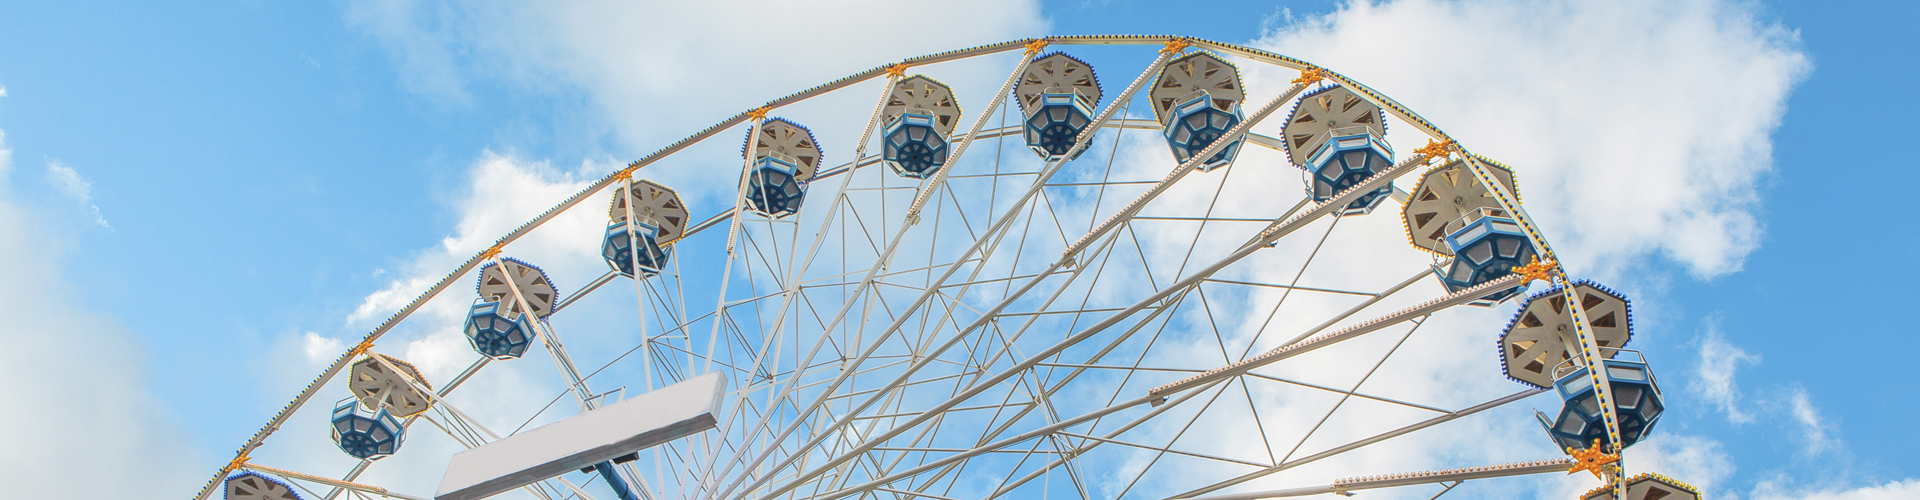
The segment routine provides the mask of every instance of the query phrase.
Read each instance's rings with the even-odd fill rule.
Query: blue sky
[[[308,332],[335,339],[358,337],[370,325],[345,319],[458,230],[474,170],[492,154],[598,175],[736,111],[782,94],[899,57],[1036,34],[1171,33],[1235,42],[1274,41],[1361,17],[1340,2],[1110,2],[1042,2],[1028,19],[966,18],[991,28],[938,30],[926,40],[827,56],[736,86],[742,95],[702,96],[702,104],[674,107],[614,90],[613,76],[563,65],[530,68],[488,41],[487,24],[422,6],[401,29],[378,2],[174,4],[70,2],[0,6],[0,129],[12,159],[0,162],[0,206],[10,250],[38,303],[61,310],[0,334],[23,345],[42,345],[24,336],[98,330],[100,345],[53,345],[24,356],[53,356],[56,372],[111,384],[106,395],[149,403],[98,406],[99,411],[140,411],[168,434],[144,444],[185,458],[166,469],[168,486],[194,488],[305,381],[273,374],[277,352],[301,348]],[[1679,404],[1664,429],[1713,440],[1733,467],[1717,488],[1740,497],[1839,495],[1920,476],[1909,419],[1920,393],[1907,367],[1916,354],[1905,285],[1920,275],[1920,240],[1911,229],[1913,162],[1891,149],[1920,133],[1906,116],[1920,109],[1910,89],[1919,43],[1910,25],[1920,11],[1913,3],[1705,2],[1724,25],[1753,27],[1807,62],[1792,74],[1778,123],[1760,119],[1758,166],[1721,200],[1757,222],[1750,251],[1721,251],[1730,261],[1713,263],[1673,249],[1626,253],[1604,271],[1631,278],[1652,334],[1640,341]],[[1698,83],[1646,73],[1626,75],[1617,91],[1657,93]],[[0,395],[35,396],[23,378],[7,377]],[[1528,6],[1480,0],[1462,14]],[[1315,60],[1343,72],[1342,60]]]

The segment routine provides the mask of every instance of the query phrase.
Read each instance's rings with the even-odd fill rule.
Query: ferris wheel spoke
[[[876,436],[869,438],[858,447],[799,477],[799,481],[806,481],[818,476],[825,469],[844,461],[921,424],[939,415],[947,409],[973,397],[1017,374],[1029,369],[1040,360],[1057,353],[1069,346],[1121,321],[1123,315],[1115,315],[1093,328],[1076,334],[1044,351],[1001,371],[991,378],[983,381],[969,390],[927,410],[921,415],[904,424],[898,425]],[[1055,429],[1089,420],[1150,401],[1142,397],[1135,400],[1046,427],[1041,429]],[[779,489],[762,496],[761,499],[773,499],[791,489],[792,484],[787,488]],[[1134,313],[1150,304],[1137,303],[1135,307],[1128,309]],[[961,454],[954,457],[965,458],[966,454]],[[940,464],[949,462],[935,461]],[[1020,439],[1013,442],[1025,441]],[[918,470],[927,466],[913,469]]]
[[[1262,444],[1262,449],[1266,452],[1269,462],[1277,463],[1281,460],[1275,457],[1270,443],[1272,442],[1267,433],[1266,428],[1259,414],[1258,405],[1254,402],[1249,385],[1243,378],[1238,386],[1246,404],[1249,414],[1252,418],[1253,426]],[[1231,361],[1225,339],[1216,320],[1211,301],[1207,300],[1204,282],[1194,287],[1200,298],[1200,303],[1207,319],[1209,327],[1218,348],[1223,362]]]
[[[1155,388],[1148,393],[1164,395],[1188,389],[1210,381],[1236,377],[1254,369],[1383,329],[1393,325],[1423,317],[1448,308],[1465,304],[1488,294],[1493,293],[1521,284],[1519,275],[1509,275],[1498,279],[1352,326],[1295,343],[1280,346],[1254,357],[1209,371],[1203,374]]]
[[[1325,450],[1315,454],[1287,461],[1269,468],[1256,471],[1168,497],[1172,499],[1191,498],[1243,483],[1289,469],[1341,454],[1430,427],[1499,407],[1547,391],[1543,389],[1532,388],[1518,392],[1477,405],[1441,415]]]
[[[1128,315],[1146,308],[1156,301],[1167,298],[1175,289],[1184,290],[1218,270],[1264,246],[1260,245],[1248,245],[1226,259],[1210,266],[1195,275],[1182,280],[1174,288],[1164,289],[1120,314],[1113,315],[1097,324],[1071,336],[1066,340],[1031,358],[1016,364],[1015,368],[1003,371],[981,387],[990,386],[1021,370],[1029,369],[1039,359],[1058,353],[1066,347],[1120,322]],[[870,440],[870,443],[889,438],[912,426],[925,421],[929,417],[923,416]],[[979,393],[981,389],[976,388],[926,412],[934,415],[946,407],[951,407],[958,401],[963,401]],[[1263,240],[1270,241],[1284,235],[1284,232],[1270,230],[1262,233]],[[771,498],[784,492],[777,491],[762,498]],[[802,475],[803,479],[817,474],[817,471]],[[1136,329],[1147,324],[1143,321]],[[1154,314],[1158,314],[1163,310],[1156,310]]]
[[[1226,148],[1232,141],[1214,141],[1204,149],[1176,167],[1161,181],[1155,184],[1125,207],[1094,228],[1069,247],[1068,252],[1063,258],[1071,258],[1075,250],[1084,247],[1086,242],[1098,237],[1124,223],[1141,210],[1144,206],[1201,165],[1205,161]],[[1250,128],[1260,122],[1305,89],[1306,84],[1295,84],[1280,95],[1227,132],[1222,137],[1235,137],[1246,134]]]
[[[1350,290],[1331,288],[1263,283],[1237,280],[1210,278],[1204,282],[1272,289],[1293,290],[1325,293],[1335,295],[1349,295],[1369,297],[1376,297],[1380,293],[1355,290]],[[1425,277],[1424,273],[1418,277]]]
[[[1259,343],[1266,330],[1266,326],[1271,325],[1278,312],[1298,286],[1301,279],[1330,236],[1337,227],[1340,219],[1336,218],[1328,225],[1327,230],[1323,233],[1312,249],[1298,267],[1294,275],[1283,290],[1282,294],[1269,310],[1266,317],[1262,322],[1262,326],[1247,343],[1237,359],[1245,359]],[[1382,296],[1375,296],[1376,300]]]
[[[1058,423],[1060,419],[1057,410],[1051,400],[1052,393],[1044,389],[1044,380],[1037,370],[1029,369],[1021,376],[1019,385],[1032,403],[1021,407],[1020,414],[1037,409],[1042,410],[1046,423]],[[1072,446],[1062,440],[1058,434],[1041,441],[1036,440],[1035,447],[1029,449],[1022,463],[1036,451],[1042,442],[1052,448],[1052,453],[1062,459],[1068,473],[1068,478],[1084,499],[1089,496],[1078,463],[1078,455],[1069,452]],[[964,460],[952,464],[936,473],[935,478],[951,473],[957,478],[971,460]],[[1003,351],[1009,351],[1013,349],[1011,340],[1007,339],[996,326],[993,337],[1001,342]],[[989,435],[998,435],[998,432],[990,431],[972,441],[975,446],[987,443]],[[1017,422],[1021,416],[1016,415],[1008,420],[1009,424]],[[993,423],[989,421],[986,427],[991,430]],[[1009,391],[1009,400],[1014,392]]]
[[[1038,192],[1044,184],[1065,162],[1057,160],[1049,163],[1047,169],[1036,179],[1035,183],[1019,201],[1010,206],[1000,218],[993,224],[998,228],[991,228],[985,232],[991,235],[1000,231],[1020,212],[1020,208]],[[1106,123],[1125,101],[1129,100],[1133,94],[1137,92],[1150,75],[1156,74],[1169,58],[1169,53],[1162,53],[1148,69],[1142,73],[1114,103],[1109,104],[1093,122],[1097,126]],[[962,253],[960,259],[964,260],[980,248],[986,239],[977,239],[970,250]],[[737,480],[722,490],[715,496],[725,496],[740,485],[741,480]],[[853,306],[851,301],[842,307],[842,313],[836,315],[836,319],[828,324],[837,325],[847,309]],[[959,266],[951,266],[937,282],[943,282],[957,270]],[[767,454],[763,453],[751,461],[750,469],[767,458]],[[1083,143],[1092,137],[1091,127],[1088,132],[1083,132],[1077,141]],[[793,426],[788,426],[777,439],[783,439],[792,432]],[[749,492],[756,489],[767,481],[761,480],[748,487]],[[879,345],[879,341],[875,341],[874,345]],[[855,297],[860,295],[856,290]],[[832,392],[832,388],[828,388],[828,392]],[[832,331],[832,326],[827,329]],[[836,387],[839,382],[834,383]],[[776,469],[785,467],[781,466]]]
[[[1219,399],[1223,395],[1229,392],[1235,384],[1230,381],[1219,386],[1218,390],[1210,391],[1212,395],[1193,414],[1167,442],[1165,446],[1152,448],[1154,452],[1149,460],[1120,491],[1115,497],[1122,497],[1144,478],[1162,458],[1169,454],[1171,449],[1199,420]],[[1256,468],[1271,466],[1270,464],[1234,461],[1237,465],[1249,465]],[[1217,460],[1221,459],[1210,457],[1202,457]]]
[[[1397,342],[1380,357],[1366,373],[1353,383],[1351,388],[1344,391],[1341,396],[1323,415],[1278,461],[1283,462],[1291,458],[1337,412],[1341,409],[1352,396],[1354,392],[1358,391],[1379,369],[1425,322],[1430,315],[1414,320],[1414,326],[1401,336]]]
[[[1261,373],[1250,372],[1244,376],[1253,378],[1327,392],[1336,394],[1349,395],[1353,397],[1438,413],[1450,413],[1450,411],[1438,407],[1395,399],[1372,394],[1354,391],[1348,391],[1325,385],[1313,383]],[[1201,370],[1190,370],[1190,372],[1198,372]]]

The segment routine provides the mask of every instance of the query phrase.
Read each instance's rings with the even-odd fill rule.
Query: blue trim
[[[299,490],[289,483],[264,474],[252,471],[244,471],[237,474],[230,475],[222,481],[222,494],[223,498],[231,498],[231,487],[227,484],[237,480],[248,478],[257,478],[264,482],[280,486],[294,496],[296,500],[305,499],[299,494]]]
[[[562,297],[559,287],[543,269],[528,262],[512,257],[504,257],[499,260],[519,264],[532,269],[541,275],[542,280],[546,282],[554,291],[553,302],[558,305]],[[488,262],[479,269],[483,272],[475,275],[476,294],[480,294],[479,290],[484,283],[483,275],[485,270],[495,267],[496,263]],[[550,309],[546,314],[538,316],[543,319],[551,315],[552,311]],[[512,278],[509,274],[508,278],[511,282]]]
[[[1163,132],[1176,161],[1185,164],[1193,155],[1201,152],[1241,123],[1243,119],[1240,106],[1236,102],[1230,109],[1224,110],[1214,107],[1210,93],[1200,90],[1198,95],[1176,106],[1173,111],[1176,115],[1172,122],[1164,125]],[[1231,142],[1202,163],[1198,169],[1204,172],[1224,166],[1232,162],[1244,141],[1244,136],[1233,138]]]
[[[825,159],[825,148],[821,147],[810,128],[788,119],[781,117],[771,117],[762,121],[760,125],[762,129],[775,122],[783,122],[799,129],[807,135],[809,142],[813,143],[819,154],[815,161],[816,169],[820,165],[824,165]],[[746,159],[752,143],[752,129],[749,128],[741,146],[741,158]]]
[[[602,256],[611,268],[628,277],[634,276],[634,258],[629,247],[629,233],[635,233],[634,237],[644,250],[637,259],[644,277],[658,274],[672,258],[672,246],[663,247],[658,242],[657,236],[659,229],[643,223],[635,223],[638,231],[629,231],[626,220],[610,224],[603,238]]]
[[[1048,93],[1041,95],[1041,104],[1023,123],[1023,134],[1026,145],[1044,160],[1075,159],[1086,150],[1091,141],[1077,149],[1068,149],[1075,146],[1079,135],[1092,125],[1093,109],[1075,94]]]
[[[617,498],[621,500],[640,500],[633,493],[625,479],[617,475],[611,461],[603,461],[593,465],[594,470],[598,472],[604,480],[614,492]]]
[[[377,460],[396,453],[405,439],[405,429],[396,417],[392,416],[384,407],[374,411],[365,410],[356,398],[349,398],[335,408],[331,419],[332,439],[344,453],[362,460]]]
[[[779,219],[799,212],[804,199],[807,184],[794,179],[799,167],[778,157],[768,156],[755,162],[754,168],[750,171],[745,199],[748,209]]]
[[[949,144],[946,137],[934,128],[934,115],[908,112],[888,125],[882,138],[883,148],[883,160],[900,176],[917,179],[929,178],[943,166],[949,155]]]

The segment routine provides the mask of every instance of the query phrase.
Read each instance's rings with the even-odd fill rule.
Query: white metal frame
[[[688,228],[676,246],[705,229],[726,223],[725,264],[714,309],[691,317],[677,258],[672,272],[635,279],[644,387],[724,369],[736,386],[718,430],[649,451],[652,474],[629,462],[618,473],[643,498],[950,498],[957,479],[973,465],[1006,472],[984,499],[998,498],[1059,471],[1080,498],[1093,498],[1084,462],[1109,450],[1139,450],[1155,456],[1125,487],[1131,490],[1165,455],[1234,466],[1246,472],[1185,490],[1171,498],[1248,499],[1434,483],[1567,469],[1562,461],[1342,482],[1319,488],[1201,496],[1543,393],[1529,389],[1460,410],[1366,394],[1359,383],[1340,388],[1284,378],[1255,370],[1326,346],[1408,324],[1402,342],[1432,315],[1524,281],[1515,275],[1355,324],[1344,321],[1429,276],[1428,270],[1381,291],[1344,290],[1222,278],[1216,274],[1333,215],[1349,202],[1428,165],[1427,149],[1320,204],[1305,201],[1267,219],[1217,216],[1213,204],[1200,213],[1155,213],[1160,200],[1228,142],[1218,141],[1158,179],[1115,179],[1111,162],[1100,182],[1055,182],[1067,159],[1045,162],[1039,171],[1002,171],[998,141],[1022,131],[1005,120],[1004,101],[1041,47],[1052,45],[1163,45],[1160,55],[1098,115],[1077,141],[1085,147],[1096,134],[1159,129],[1153,120],[1131,119],[1124,113],[1142,87],[1190,46],[1306,74],[1226,134],[1277,151],[1281,141],[1252,130],[1318,80],[1348,88],[1458,156],[1519,222],[1546,261],[1558,260],[1514,194],[1491,179],[1488,167],[1425,120],[1370,88],[1306,62],[1250,48],[1198,39],[1136,36],[1084,36],[1021,40],[932,55],[876,68],[774,101],[721,122],[602,178],[474,256],[368,334],[274,416],[198,494],[204,500],[228,473],[245,467],[333,487],[329,500],[346,491],[412,498],[353,481],[373,463],[363,460],[340,479],[252,465],[247,459],[325,384],[402,320],[482,263],[498,263],[510,243],[648,165],[744,123],[754,135],[766,111],[877,78],[888,93],[905,68],[1026,49],[1016,66],[935,175],[924,181],[893,179],[866,150],[886,100],[877,103],[850,161],[834,169],[821,165],[812,182],[841,176],[837,191],[816,191],[807,211],[826,210],[813,234],[802,234],[800,219],[772,220],[736,206]],[[1262,461],[1186,448],[1178,439],[1223,396],[1252,402],[1251,383],[1280,383],[1341,395],[1322,423],[1353,397],[1436,413],[1425,420],[1295,458],[1306,438]],[[1138,343],[1157,343],[1181,311],[1199,307],[1211,323],[1214,287],[1251,287],[1366,297],[1356,305],[1262,354],[1245,353],[1218,368],[1152,366]],[[490,362],[483,357],[431,396],[436,404],[421,418],[468,448],[502,437],[441,399]],[[1199,225],[1175,270],[1151,266],[1135,224],[1151,220]],[[592,411],[604,396],[587,388],[596,371],[583,374],[548,321],[536,320],[534,330],[582,411]],[[1137,262],[1151,289],[1130,295],[1130,305],[1089,305],[1112,263]],[[1071,239],[1054,196],[1072,189],[1095,191],[1085,232]],[[1244,237],[1230,252],[1195,261],[1203,229]],[[996,144],[992,172],[957,172],[971,145],[992,139]],[[562,476],[524,489],[545,500],[592,496]],[[1088,405],[1061,392],[1111,378],[1105,404]],[[965,201],[948,186],[958,179],[991,181],[995,192]],[[1192,373],[1192,377],[1144,390],[1128,383],[1139,374]],[[1064,320],[1073,327],[1053,342],[1039,341],[1041,322]],[[1149,422],[1180,428],[1170,442],[1145,442]],[[558,311],[618,276],[610,271],[554,307]],[[1042,266],[1027,254],[1056,240],[1061,252]],[[1597,357],[1583,313],[1573,312],[1590,360]],[[903,212],[891,207],[889,191],[915,191]],[[1121,190],[1140,193],[1122,206],[1103,213]],[[1002,182],[1027,187],[1019,196],[998,196]],[[1370,362],[1376,370],[1394,352]]]

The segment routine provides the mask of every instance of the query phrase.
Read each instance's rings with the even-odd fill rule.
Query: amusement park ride
[[[1472,153],[1428,121],[1369,87],[1311,63],[1256,49],[1192,38],[1156,36],[1064,36],[1006,42],[907,59],[790,95],[737,115],[603,177],[466,261],[345,352],[245,443],[199,492],[197,499],[429,498],[370,484],[360,478],[377,464],[407,461],[409,438],[458,444],[409,461],[442,476],[435,500],[465,500],[505,493],[552,500],[612,495],[620,500],[846,498],[1273,498],[1425,485],[1451,489],[1469,479],[1588,472],[1603,483],[1584,499],[1698,500],[1696,488],[1657,474],[1630,475],[1619,453],[1649,436],[1667,404],[1643,356],[1624,349],[1634,335],[1629,299],[1599,283],[1571,278],[1520,202],[1513,168]],[[1454,410],[1361,391],[1364,381],[1306,382],[1281,369],[1313,352],[1377,370],[1392,353],[1364,360],[1338,344],[1382,331],[1411,331],[1461,306],[1516,310],[1504,329],[1476,322],[1464,328],[1496,340],[1500,367],[1521,391]],[[1543,432],[1484,438],[1551,445],[1568,457],[1507,464],[1333,479],[1324,485],[1254,491],[1250,481],[1293,476],[1289,484],[1319,484],[1314,476],[1276,475],[1544,393],[1557,394],[1558,411],[1536,414]],[[546,352],[578,414],[503,434],[449,401],[449,395],[493,363],[525,363],[531,349]],[[1368,217],[1393,204],[1418,260],[1405,281],[1299,284],[1328,236],[1292,236],[1301,229]],[[460,330],[477,355],[471,366],[435,387],[415,365],[372,349],[384,334],[477,269],[478,286]],[[622,277],[632,281],[640,313],[638,359],[581,365],[560,339],[555,318],[581,298]],[[506,255],[516,240],[610,192],[605,232],[565,237],[596,238],[608,270],[583,288],[563,292],[540,266]],[[675,190],[642,177],[644,169],[731,130],[746,136],[733,204],[715,214],[695,214]],[[812,130],[771,111],[873,81],[882,93],[844,164],[829,163]],[[1251,148],[1266,148],[1300,169],[1302,198],[1288,210],[1219,201],[1236,160]],[[928,76],[952,61],[999,56],[1016,66],[977,116],[964,115],[954,88]],[[271,467],[255,459],[280,430],[311,440],[329,435],[343,469],[325,475]],[[1158,129],[1175,162],[1163,176],[1116,170],[1112,152],[1089,147],[1097,137]],[[1297,453],[1343,406],[1366,404],[1419,415],[1313,453]],[[1095,44],[1158,51],[1142,73],[1115,94],[1105,93],[1090,63],[1070,53]],[[1317,424],[1262,417],[1251,388],[1339,397]],[[1253,108],[1238,64],[1284,69],[1298,78]],[[1347,308],[1288,309],[1316,326],[1299,331],[1273,318],[1291,294],[1322,294]],[[589,389],[615,362],[640,365],[639,395]],[[345,392],[329,414],[330,430],[282,426],[324,394]],[[1426,143],[1397,153],[1387,140],[1389,121]],[[1180,355],[1181,343],[1217,343],[1218,357]],[[1007,159],[999,144],[1020,139],[1037,158]],[[1252,130],[1290,104],[1270,136]],[[1224,329],[1213,317],[1267,318]],[[1128,111],[1142,93],[1154,119]],[[1256,271],[1299,268],[1288,282]],[[688,282],[719,289],[710,299],[689,290]],[[1310,254],[1280,249],[1306,238]],[[1237,170],[1275,168],[1247,160]]]

